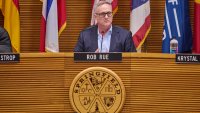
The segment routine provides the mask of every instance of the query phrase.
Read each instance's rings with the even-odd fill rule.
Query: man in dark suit
[[[0,53],[8,53],[12,52],[12,50],[10,38],[8,33],[4,28],[0,27]]]
[[[77,43],[75,49],[74,47],[74,52],[136,52],[136,51],[133,40],[132,41],[132,36],[131,32],[120,27],[112,25],[113,16],[112,13],[112,7],[111,3],[105,1],[101,1],[96,5],[94,17],[97,24],[86,29],[81,32]]]

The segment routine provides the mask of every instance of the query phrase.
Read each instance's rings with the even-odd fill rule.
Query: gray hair
[[[110,3],[109,0],[98,0],[100,1],[96,4],[94,12],[96,12],[96,9],[101,6],[105,4],[107,4],[111,6],[112,7],[111,1]]]

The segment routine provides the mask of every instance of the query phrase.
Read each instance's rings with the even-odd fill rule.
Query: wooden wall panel
[[[40,0],[20,0],[20,7],[21,31],[21,52],[39,52],[40,34],[40,28],[41,18],[42,2],[41,4]]]
[[[81,30],[89,26],[90,22],[91,14],[91,1],[89,0],[66,0],[67,16],[67,27],[61,35],[59,43],[60,45],[60,51],[63,52],[72,52],[77,40],[79,34]],[[42,7],[42,3],[38,0],[20,0],[20,5],[21,27],[21,52],[39,52],[39,47],[40,27],[41,13]],[[164,15],[164,6],[165,0],[150,0],[151,10],[152,29],[151,29],[150,33],[146,42],[147,50],[147,52],[157,52],[157,53],[161,52],[162,42],[162,34]],[[130,9],[130,0],[119,0],[119,9],[114,18],[114,24],[117,25],[121,26],[127,29],[129,29]],[[190,6],[190,12],[191,22],[193,26],[193,0],[189,0]],[[0,15],[0,25],[4,24],[3,23],[2,19],[3,19],[2,15]]]
[[[0,26],[4,27],[3,26],[3,18],[4,20],[2,13],[0,11]]]

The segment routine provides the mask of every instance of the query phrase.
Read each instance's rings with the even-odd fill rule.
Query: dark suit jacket
[[[4,28],[0,27],[0,53],[8,53],[12,52],[12,50],[10,38],[8,33]]]
[[[112,30],[111,39],[110,48],[109,52],[136,52],[136,50],[132,39],[132,35],[131,32],[120,27],[114,26],[112,26]],[[86,29],[81,32],[77,43],[74,49],[74,52],[95,52],[97,50],[98,46],[98,27],[96,26],[92,26]]]

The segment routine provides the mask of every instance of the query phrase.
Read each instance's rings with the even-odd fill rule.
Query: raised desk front
[[[110,69],[118,74],[124,84],[126,91],[126,99],[121,113],[148,112],[200,112],[200,73],[200,64],[175,64],[175,55],[147,53],[123,53],[122,61],[118,62],[74,62],[73,57],[73,53],[59,53],[55,54],[51,53],[20,53],[20,63],[0,63],[0,112],[3,113],[7,112],[14,113],[12,112],[23,113],[72,113],[74,112],[69,100],[69,88],[75,76],[81,71],[90,67],[104,67]]]

